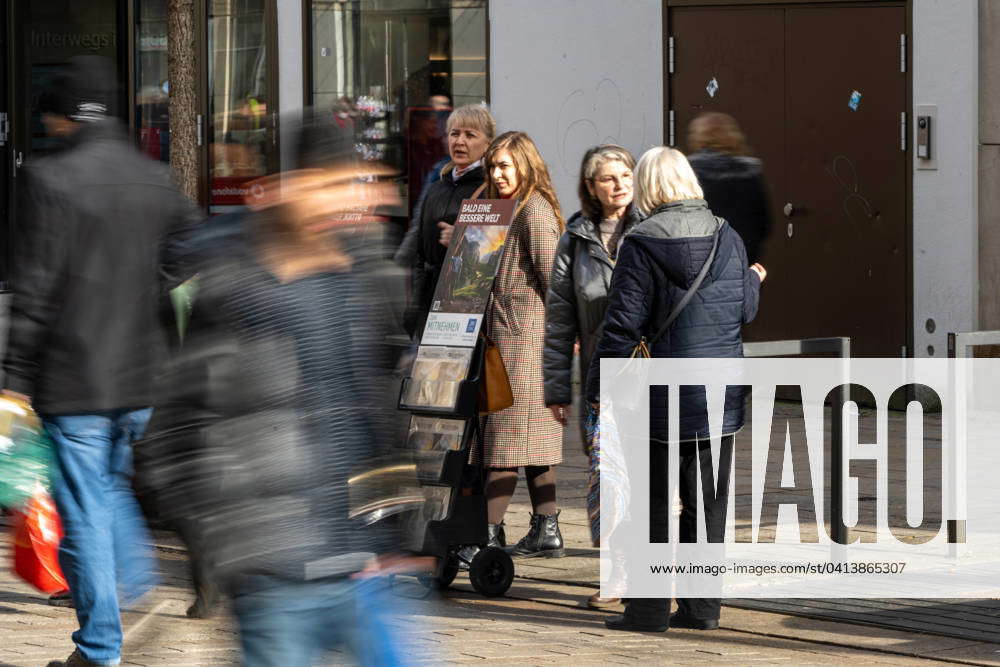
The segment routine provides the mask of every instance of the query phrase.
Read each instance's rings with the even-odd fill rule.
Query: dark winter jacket
[[[749,269],[743,243],[726,221],[715,218],[703,200],[686,200],[661,206],[649,218],[637,225],[625,239],[612,278],[604,330],[589,372],[587,395],[589,401],[598,402],[600,392],[600,365],[597,358],[628,358],[642,337],[653,338],[676,304],[692,284],[711,251],[714,231],[719,228],[719,241],[715,259],[701,287],[667,332],[652,344],[651,356],[655,358],[679,358],[742,357],[741,326],[756,317],[760,284],[757,273]],[[685,440],[708,436],[705,393],[692,388],[680,392],[680,439]],[[724,435],[734,432],[743,426],[742,389],[732,388],[727,392],[723,428]],[[667,441],[667,396],[651,395],[651,439]]]
[[[437,282],[448,248],[439,242],[440,231],[437,224],[442,221],[454,225],[457,218],[462,200],[470,198],[484,182],[484,170],[479,166],[463,174],[456,182],[450,171],[444,174],[441,179],[430,185],[422,202],[419,238],[417,246],[417,256],[414,279],[414,300],[417,308],[418,318],[421,322],[430,310],[433,297]]]
[[[543,358],[545,385],[545,401],[547,405],[567,405],[572,403],[571,381],[574,344],[580,340],[580,377],[585,380],[603,322],[614,263],[600,239],[600,234],[593,221],[578,212],[570,220],[558,246],[546,299],[545,344]],[[639,221],[638,214],[631,207],[624,222],[623,232],[627,232]]]
[[[699,151],[689,157],[690,163],[698,178],[704,192],[704,197],[713,214],[726,220],[743,240],[750,264],[760,261],[761,245],[770,233],[771,224],[768,198],[759,160],[751,157],[733,156],[711,151]]]
[[[209,260],[199,270],[198,291],[184,343],[161,375],[160,402],[175,417],[137,449],[156,447],[164,462],[189,473],[178,479],[174,492],[163,497],[174,514],[198,516],[203,539],[218,576],[235,592],[250,590],[268,579],[304,580],[347,575],[361,569],[372,554],[398,542],[386,539],[386,527],[364,531],[348,517],[352,508],[348,480],[364,462],[383,454],[398,410],[384,397],[392,394],[382,358],[383,323],[378,306],[382,296],[376,274],[382,250],[377,244],[356,239],[356,248],[346,247],[355,260],[352,272],[321,273],[282,283],[259,263],[250,243],[237,243],[223,258],[217,253],[202,253]],[[251,230],[261,214],[246,215],[245,229]]]
[[[412,267],[417,251],[417,244],[420,238],[423,204],[431,185],[440,180],[441,176],[441,170],[445,168],[451,158],[445,158],[432,167],[425,177],[420,194],[413,208],[412,217],[407,230],[400,244],[394,253],[393,260],[397,263],[406,268]]]
[[[164,335],[159,318],[161,296],[189,274],[172,253],[177,241],[196,228],[202,216],[172,185],[165,169],[132,148],[117,121],[104,120],[81,126],[56,153],[36,160],[27,170],[16,245],[10,339],[5,362],[6,388],[32,396],[35,409],[44,414],[83,413],[149,406],[152,402],[151,374],[163,351]]]

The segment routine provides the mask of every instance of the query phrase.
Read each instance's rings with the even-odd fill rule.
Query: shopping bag
[[[39,484],[35,493],[24,509],[16,514],[14,529],[14,568],[15,574],[43,593],[50,594],[68,589],[69,587],[58,563],[59,544],[63,535],[61,522],[52,499]]]
[[[38,417],[27,402],[6,397],[0,397],[0,506],[13,510],[19,509],[31,501],[39,484],[43,489],[50,487],[50,477],[53,473],[53,446]]]

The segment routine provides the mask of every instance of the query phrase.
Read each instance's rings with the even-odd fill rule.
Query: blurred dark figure
[[[200,259],[197,295],[181,351],[164,373],[165,403],[182,418],[169,432],[185,442],[195,461],[178,497],[197,524],[197,542],[214,578],[233,599],[246,665],[309,665],[333,647],[346,647],[361,664],[395,664],[394,647],[381,620],[380,586],[375,576],[386,560],[378,557],[398,549],[398,534],[382,523],[363,530],[353,518],[349,480],[366,462],[387,455],[397,409],[386,387],[390,377],[383,344],[386,310],[393,309],[378,278],[385,258],[377,230],[360,229],[340,216],[362,206],[387,205],[397,196],[390,182],[362,182],[352,147],[323,120],[307,119],[300,130],[298,169],[258,180],[264,195],[239,220],[242,242],[194,251]]]
[[[356,141],[356,124],[355,119],[358,115],[358,111],[352,100],[346,96],[341,96],[334,105],[332,111],[333,122],[335,130],[349,137],[351,142]]]
[[[724,113],[709,112],[697,116],[689,126],[688,146],[691,153],[688,158],[702,188],[707,205],[715,215],[724,219],[740,236],[745,246],[750,265],[761,261],[761,246],[770,233],[769,203],[760,160],[751,156],[746,138],[734,118]]]
[[[428,103],[431,108],[436,110],[451,111],[451,103],[450,98],[446,95],[437,94],[429,96]]]
[[[428,175],[447,155],[446,140],[446,125],[451,109],[431,109],[424,107],[407,109],[407,165],[408,199],[412,207],[410,211],[411,219],[421,198]]]
[[[394,261],[404,268],[412,267],[417,255],[417,246],[420,236],[420,221],[422,214],[423,205],[431,185],[441,179],[441,173],[450,161],[450,157],[444,157],[428,171],[421,187],[419,196],[413,208],[413,213],[407,230],[393,256]],[[412,336],[412,322],[408,321],[407,326]]]
[[[158,297],[185,271],[164,254],[199,216],[171,184],[167,171],[129,146],[125,129],[106,113],[116,94],[113,63],[96,56],[81,56],[73,60],[44,97],[43,120],[49,133],[61,139],[58,150],[29,164],[17,243],[10,340],[5,362],[6,390],[29,398],[54,444],[59,475],[53,484],[53,495],[66,532],[60,547],[60,564],[70,586],[80,628],[72,635],[77,648],[67,661],[50,665],[113,665],[119,663],[122,640],[118,592],[126,603],[148,591],[155,583],[148,533],[130,486],[132,442],[142,435],[150,416],[153,388],[151,373],[165,347],[158,318]]]

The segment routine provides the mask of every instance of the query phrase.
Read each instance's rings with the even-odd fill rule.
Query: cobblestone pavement
[[[925,664],[934,658],[978,664],[999,664],[990,649],[1000,647],[827,623],[758,612],[727,610],[723,630],[711,633],[679,630],[656,634],[610,632],[603,627],[604,614],[585,609],[581,602],[591,589],[519,578],[507,598],[488,600],[474,594],[462,576],[444,598],[413,600],[404,595],[417,587],[400,582],[400,603],[411,610],[393,620],[405,654],[416,664],[476,663],[481,664],[755,664],[836,665],[863,662],[869,664]],[[220,665],[239,664],[234,627],[227,613],[211,620],[189,620],[183,615],[190,598],[182,554],[161,550],[160,561],[163,583],[141,609],[124,613],[126,633],[124,665]],[[0,579],[0,665],[34,667],[67,655],[73,649],[69,636],[76,624],[72,610],[47,606],[45,598],[22,583],[5,569]],[[330,655],[329,664],[344,664],[346,656]],[[0,558],[10,558],[8,545],[0,549]]]

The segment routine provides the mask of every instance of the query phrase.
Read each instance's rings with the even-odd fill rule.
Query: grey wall
[[[575,191],[580,159],[587,147],[604,142],[620,143],[638,156],[643,150],[662,143],[663,119],[662,23],[660,0],[630,0],[621,3],[604,0],[505,0],[490,3],[490,64],[491,106],[500,130],[524,130],[532,136],[548,164],[566,216],[579,209]]]
[[[914,356],[929,356],[928,346],[934,346],[936,358],[946,355],[947,332],[972,330],[978,327],[979,282],[978,259],[979,227],[978,221],[979,109],[978,4],[967,0],[913,0],[913,75],[914,105],[929,104],[938,106],[936,149],[939,169],[934,171],[914,171],[913,215],[914,311]],[[937,327],[932,335],[925,330],[927,318],[933,318]]]
[[[304,93],[303,60],[304,37],[302,33],[303,25],[303,3],[299,0],[277,0],[278,35],[278,85],[279,107],[282,119],[282,125],[286,125],[301,114]],[[287,165],[292,157],[290,141],[282,141],[281,148],[283,168]]]
[[[1000,3],[995,0],[980,0],[980,60],[979,191],[979,304],[980,314],[979,329],[1000,330]]]

